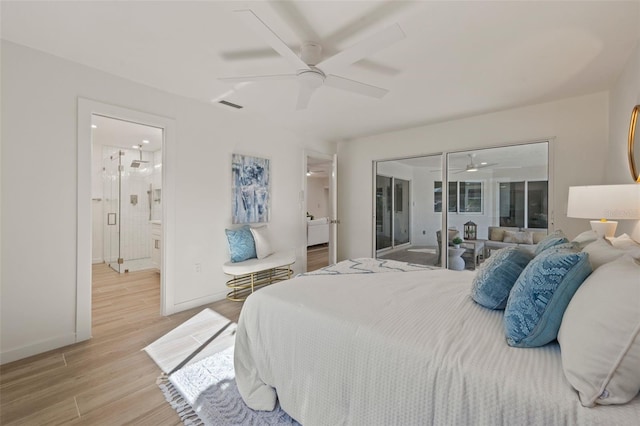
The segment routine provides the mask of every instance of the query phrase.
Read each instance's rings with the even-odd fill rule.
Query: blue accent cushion
[[[239,262],[257,257],[255,243],[249,226],[246,225],[236,230],[224,229],[227,236],[231,260],[231,262]]]
[[[534,258],[522,272],[511,291],[504,314],[504,325],[508,345],[518,347],[535,347],[542,346],[556,339],[563,315],[571,299],[584,280],[591,274],[592,270],[587,254],[570,250],[552,249],[545,251]]]
[[[474,301],[483,306],[490,309],[505,309],[510,291],[521,273],[534,256],[531,252],[520,249],[516,247],[507,247],[496,251],[495,250],[492,254],[482,265],[474,278],[471,296]]]
[[[548,235],[541,240],[536,247],[535,251],[535,255],[538,255],[543,252],[543,251],[556,245],[567,243],[569,242],[565,235],[561,230],[558,230]]]

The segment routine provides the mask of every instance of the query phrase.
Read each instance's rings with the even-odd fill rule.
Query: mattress
[[[533,349],[511,348],[505,342],[501,311],[488,310],[474,303],[469,296],[474,271],[425,270],[424,271],[302,276],[263,289],[248,298],[241,313],[236,336],[235,363],[236,379],[240,393],[249,407],[258,410],[272,410],[277,397],[284,411],[304,425],[538,424],[542,425],[575,424],[637,424],[640,413],[640,397],[623,406],[582,407],[577,394],[564,377],[558,344]]]

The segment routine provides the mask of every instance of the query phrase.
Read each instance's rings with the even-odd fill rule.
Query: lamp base
[[[618,221],[606,221],[592,220],[590,222],[592,230],[600,237],[613,238],[617,227]]]

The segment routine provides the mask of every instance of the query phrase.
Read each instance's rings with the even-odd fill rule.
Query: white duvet
[[[582,407],[576,393],[564,378],[558,344],[533,349],[511,348],[505,342],[501,311],[492,311],[475,304],[469,297],[473,271],[429,271],[327,276],[317,275],[303,276],[262,289],[249,297],[243,308],[238,325],[235,350],[235,371],[238,388],[248,406],[257,410],[272,410],[277,397],[285,411],[305,426],[320,425],[531,425],[591,424],[596,425],[640,424],[640,396],[624,406]]]

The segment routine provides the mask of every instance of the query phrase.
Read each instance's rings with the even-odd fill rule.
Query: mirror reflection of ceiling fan
[[[468,154],[469,158],[469,162],[464,169],[454,172],[456,174],[466,172],[476,172],[481,169],[496,166],[498,163],[477,162],[476,164],[475,159],[476,154]]]
[[[497,167],[498,163],[477,162],[476,158],[476,154],[467,154],[469,158],[469,161],[464,168],[457,168],[453,167],[449,169],[455,174],[463,173],[476,172],[480,170],[485,168],[498,169],[518,169],[523,167],[521,166],[501,166]],[[432,170],[432,172],[441,172],[437,168],[436,170]]]
[[[314,41],[302,43],[300,57],[292,50],[251,10],[239,10],[234,12],[242,19],[244,23],[256,33],[278,53],[290,62],[293,72],[289,74],[248,76],[240,77],[219,78],[219,80],[236,83],[277,80],[286,80],[297,79],[300,85],[296,109],[305,109],[308,105],[312,95],[317,89],[324,85],[362,95],[377,98],[381,98],[388,93],[388,90],[361,82],[349,79],[333,74],[358,61],[376,53],[381,50],[405,38],[405,34],[397,23],[328,58],[322,58],[322,47],[320,43]]]

